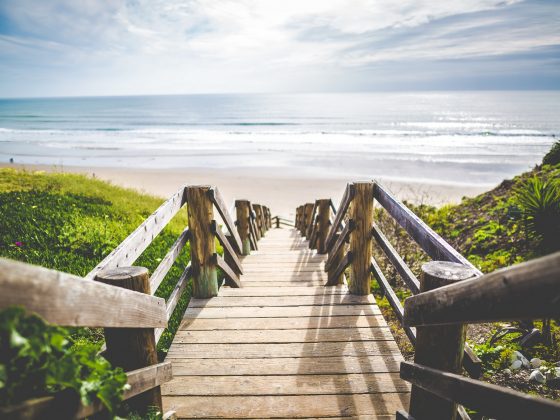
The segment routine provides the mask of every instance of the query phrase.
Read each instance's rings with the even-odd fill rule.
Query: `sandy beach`
[[[235,199],[246,199],[268,205],[274,214],[292,218],[296,207],[300,204],[322,198],[331,198],[338,204],[347,182],[360,180],[323,176],[317,176],[309,174],[266,169],[206,169],[196,168],[174,169],[143,169],[65,166],[3,164],[2,166],[34,171],[39,170],[45,171],[79,173],[105,180],[117,185],[134,189],[164,198],[168,197],[183,185],[217,185],[228,205]],[[474,196],[489,189],[481,186],[434,184],[389,181],[377,179],[401,200],[409,200],[416,203],[426,203],[436,205],[459,202],[463,196]]]

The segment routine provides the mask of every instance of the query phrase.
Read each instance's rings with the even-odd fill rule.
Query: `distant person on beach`
[[[12,163],[14,163],[14,159],[12,158],[10,158],[10,163],[14,164]]]

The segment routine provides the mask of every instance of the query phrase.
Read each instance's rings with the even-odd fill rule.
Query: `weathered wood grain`
[[[238,275],[243,273],[243,271],[240,260],[238,259],[236,251],[233,248],[230,241],[218,226],[216,221],[214,219],[211,223],[211,229],[214,234],[218,239],[221,245],[223,246],[225,255],[228,259],[228,264]]]
[[[560,252],[551,255],[502,269],[475,279],[465,281],[409,298],[405,302],[405,314],[404,321],[406,325],[431,325],[453,323],[474,323],[517,319],[554,318],[560,317]]]
[[[344,254],[344,248],[345,244],[349,241],[350,234],[355,228],[355,222],[350,219],[343,229],[341,233],[337,237],[336,241],[329,252],[329,256],[325,264],[325,270],[328,271],[332,268],[336,268],[336,264],[340,261],[336,261],[336,256],[340,253]]]
[[[355,229],[350,233],[349,250],[352,255],[352,259],[349,270],[350,274],[349,286],[351,294],[366,295],[370,293],[370,288],[371,272],[370,267],[372,255],[372,244],[371,229],[373,222],[373,190],[374,184],[370,182],[361,182],[359,183],[354,183],[354,196],[350,209],[349,218],[353,220],[355,224]]]
[[[399,392],[409,392],[410,386],[405,382],[400,380],[398,373],[376,373],[364,374],[323,375],[318,375],[246,376],[239,377],[233,376],[179,376],[164,384],[164,393],[169,396],[235,396],[244,395],[248,396],[259,395],[321,395],[344,394],[373,394]]]
[[[189,238],[190,232],[187,227],[171,247],[169,251],[152,274],[150,278],[150,289],[152,294],[154,294],[159,286],[174,263],[180,253],[186,244]]]
[[[0,309],[15,305],[22,305],[30,312],[36,313],[51,323],[64,326],[110,327],[143,327],[150,328],[167,326],[165,311],[165,301],[162,299],[88,280],[69,274],[7,259],[0,258],[0,282],[2,289],[0,296]]]
[[[244,318],[261,317],[265,318],[288,317],[311,317],[316,316],[331,317],[351,315],[375,315],[380,314],[378,307],[371,305],[357,305],[315,306],[275,307],[261,307],[239,308],[241,307],[215,308],[211,307],[207,308],[187,308],[184,317],[213,318]]]
[[[319,342],[338,342],[361,341],[390,341],[394,339],[388,327],[378,327],[376,328],[366,328],[332,329],[328,328],[316,329],[291,329],[235,330],[198,331],[194,330],[182,330],[178,331],[173,342],[185,344],[190,343],[294,343]]]
[[[455,262],[471,267],[477,271],[477,275],[483,274],[474,267],[471,263],[452,247],[428,226],[416,215],[402,203],[395,198],[383,187],[379,183],[375,183],[374,190],[374,197],[385,209],[408,233],[421,248],[434,260],[439,260]]]
[[[101,270],[132,265],[153,240],[178,212],[186,201],[185,187],[183,187],[165,202],[104,259],[92,270],[84,278],[92,280]]]
[[[232,269],[225,261],[221,256],[215,253],[213,259],[217,267],[221,269],[228,282],[228,286],[240,288],[242,287],[242,283],[238,276]]]
[[[272,286],[264,287],[257,287],[237,289],[224,287],[220,291],[220,296],[223,297],[232,296],[239,297],[243,296],[247,297],[266,296],[318,296],[336,294],[346,294],[348,290],[347,286],[343,285],[328,287],[283,287],[281,288]]]
[[[293,357],[332,357],[400,355],[399,350],[394,341],[366,341],[364,342],[331,342],[311,343],[303,345],[299,343],[276,343],[222,344],[217,343],[207,344],[187,344],[173,343],[167,355],[168,359],[180,358],[207,359],[232,357],[241,358],[270,358]]]
[[[535,419],[547,419],[551,420],[560,418],[560,403],[551,400],[537,397],[502,387],[467,378],[458,374],[446,372],[407,362],[403,362],[401,366],[401,377],[415,385],[448,400],[452,400],[478,411],[482,414],[490,417],[516,420]]]
[[[273,418],[305,418],[342,416],[347,417],[362,415],[371,420],[394,417],[396,411],[408,405],[406,393],[385,393],[372,395],[362,394],[353,395],[309,396],[272,396],[250,397],[179,397],[166,397],[165,403],[167,408],[176,410],[178,417],[193,418]]]
[[[104,332],[106,348],[104,356],[113,366],[122,368],[124,372],[147,367],[158,363],[156,340],[153,328],[105,328]],[[117,287],[150,295],[150,284],[148,270],[143,267],[120,267],[114,269],[101,271],[96,277],[97,281]],[[160,387],[156,386],[130,399],[127,403],[135,410],[139,412],[145,412],[148,407],[157,407],[162,410],[162,399]]]
[[[187,207],[189,227],[191,234],[190,246],[193,281],[193,296],[201,298],[216,296],[218,293],[218,285],[216,263],[213,256],[216,251],[215,241],[215,237],[211,230],[211,222],[214,218],[211,197],[216,197],[216,194],[211,194],[211,187],[207,186],[189,186],[187,189],[187,197],[189,204]]]
[[[249,207],[249,200],[235,200],[236,216],[236,225],[238,233],[240,238],[241,244],[241,255],[249,255],[251,250],[250,236],[249,217],[250,210]]]
[[[289,307],[298,306],[315,306],[354,305],[375,304],[375,300],[372,295],[363,296],[347,294],[333,294],[329,295],[303,296],[293,296],[285,297],[281,296],[265,297],[226,297],[219,296],[215,298],[205,299],[201,299],[191,298],[189,305],[190,308],[249,307],[270,307],[285,306]]]
[[[332,246],[334,242],[334,237],[337,232],[340,228],[347,211],[354,196],[354,184],[347,184],[346,188],[334,220],[326,240],[327,248],[329,251]]]
[[[420,285],[419,281],[397,252],[390,243],[378,226],[374,222],[372,230],[372,233],[378,244],[410,290],[414,294],[418,294],[420,289]]]
[[[348,315],[350,316],[324,317],[278,317],[273,319],[265,318],[183,318],[182,322],[180,326],[180,330],[236,330],[267,329],[306,329],[329,328],[340,328],[345,329],[357,327],[369,327],[374,328],[387,326],[387,325],[382,315]]]
[[[228,209],[217,187],[213,187],[208,190],[208,194],[215,207],[223,221],[229,232],[234,238],[234,245],[238,254],[241,254],[242,248],[241,240],[234,223],[232,218],[228,211]]]
[[[246,375],[320,375],[354,373],[358,374],[393,372],[399,372],[400,363],[403,359],[401,355],[374,357],[365,356],[357,357],[353,356],[343,357],[273,358],[247,359],[236,358],[218,359],[172,359],[174,377],[182,375],[196,376],[229,375],[241,376]]]

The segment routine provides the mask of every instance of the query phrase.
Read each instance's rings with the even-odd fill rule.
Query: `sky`
[[[214,0],[0,0],[0,97],[86,96],[109,95],[269,92],[319,92],[401,90],[523,89],[560,89],[560,0]]]

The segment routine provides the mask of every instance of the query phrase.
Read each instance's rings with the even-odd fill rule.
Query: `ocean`
[[[136,168],[238,168],[277,171],[295,176],[319,177],[326,176],[353,179],[379,179],[462,185],[490,186],[530,168],[539,162],[560,134],[560,91],[471,91],[467,92],[359,93],[314,94],[194,95],[26,99],[0,99],[0,162],[70,166]]]

